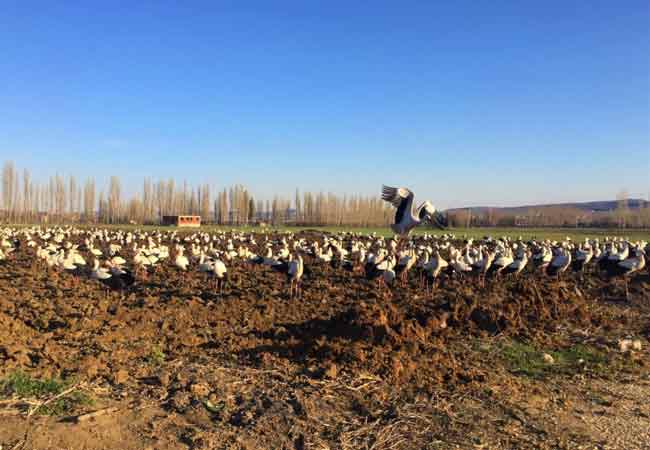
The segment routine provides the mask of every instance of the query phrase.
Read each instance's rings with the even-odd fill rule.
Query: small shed
[[[201,227],[201,217],[192,215],[171,215],[169,216],[163,216],[162,220],[162,224],[167,226],[188,227]]]

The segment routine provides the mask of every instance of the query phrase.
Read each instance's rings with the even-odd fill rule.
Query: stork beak
[[[447,228],[448,224],[448,219],[441,213],[437,211],[432,215],[430,216],[430,220],[433,225],[441,230],[445,230]]]

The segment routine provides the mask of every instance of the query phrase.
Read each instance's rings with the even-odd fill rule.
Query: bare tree
[[[256,207],[255,202],[253,197],[252,196],[249,198],[248,217],[248,222],[250,223],[254,223],[256,219]]]
[[[31,200],[32,202],[30,186],[31,184],[30,178],[30,174],[28,170],[24,168],[23,175],[23,200],[21,212],[21,221],[27,223],[31,222]]]
[[[206,183],[200,190],[199,200],[200,208],[200,214],[202,218],[202,221],[208,221],[210,216],[210,186]]]
[[[301,207],[301,203],[300,194],[298,188],[296,188],[295,195],[295,201],[294,199],[295,205],[295,220],[297,224],[301,222],[302,220]]]
[[[107,206],[107,220],[111,223],[119,223],[120,219],[121,211],[121,184],[119,178],[116,176],[111,176],[109,184],[109,190]]]
[[[153,200],[151,180],[149,178],[145,178],[143,185],[143,194],[142,209],[143,207],[142,222],[145,223],[153,223]]]
[[[69,195],[68,193],[69,201],[69,210],[68,212],[71,218],[76,214],[76,201],[77,197],[76,186],[76,179],[72,174],[69,178]]]
[[[95,180],[88,178],[85,183],[84,190],[84,212],[83,214],[85,222],[95,222]]]
[[[107,223],[109,218],[108,209],[108,205],[106,201],[104,200],[104,196],[103,191],[100,191],[99,196],[97,218],[98,216],[98,222],[103,223]]]
[[[14,163],[10,161],[6,161],[3,166],[2,179],[2,205],[6,219],[10,221],[12,220],[13,203],[14,195],[13,191],[14,187],[15,174]]]
[[[66,192],[65,181],[63,177],[57,174],[55,178],[55,214],[58,222],[65,222],[66,197]]]

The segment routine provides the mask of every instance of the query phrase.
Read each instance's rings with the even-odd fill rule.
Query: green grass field
[[[614,236],[626,238],[634,241],[641,240],[650,241],[650,229],[614,229],[592,228],[501,228],[497,227],[471,228],[451,228],[444,231],[422,227],[415,230],[413,234],[418,235],[427,233],[440,235],[444,233],[450,233],[459,238],[481,238],[485,236],[517,238],[521,237],[526,240],[533,238],[540,239],[562,240],[568,237],[575,241],[581,241],[586,237],[593,238],[597,237],[601,239]],[[312,230],[332,233],[349,231],[364,234],[375,233],[380,236],[392,236],[393,232],[387,227],[369,227],[365,228],[326,226],[322,227],[296,226],[280,226],[263,228],[254,226],[231,226],[203,225],[199,230],[209,232],[214,232],[235,230],[243,232],[268,233],[275,232],[297,232],[305,230]],[[151,225],[126,225],[96,225],[100,228],[131,230],[139,229],[148,231],[159,230],[171,230],[175,229],[191,232],[198,229]],[[78,225],[83,228],[90,228],[94,225]],[[14,225],[23,227],[27,225]]]

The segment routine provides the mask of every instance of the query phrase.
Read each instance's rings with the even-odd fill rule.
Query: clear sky
[[[30,168],[34,176],[44,178],[53,173],[96,176],[101,185],[113,174],[120,175],[128,189],[138,189],[144,176],[219,184],[244,183],[259,197],[302,190],[379,194],[382,183],[412,187],[419,199],[430,198],[438,207],[613,199],[621,189],[645,198],[650,190],[650,3],[646,1],[453,1],[328,2],[305,1],[230,2],[0,2],[0,160],[12,159],[19,168]]]

